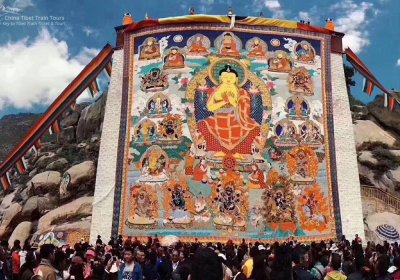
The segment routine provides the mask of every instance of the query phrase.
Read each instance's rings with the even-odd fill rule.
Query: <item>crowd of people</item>
[[[369,243],[363,248],[361,240],[357,235],[351,243],[344,237],[338,242],[325,242],[302,244],[292,238],[282,243],[267,244],[262,242],[248,243],[244,240],[238,245],[229,240],[225,244],[202,243],[197,240],[191,243],[176,242],[168,245],[164,244],[157,237],[149,238],[145,244],[136,239],[128,238],[123,240],[122,236],[112,239],[105,245],[99,235],[95,245],[91,246],[83,240],[73,246],[63,245],[60,249],[51,244],[44,244],[37,248],[32,248],[27,242],[22,246],[17,239],[10,249],[6,241],[0,244],[0,280],[116,280],[244,280],[248,279],[261,280],[391,280],[400,279],[400,246],[396,243],[390,244],[386,242],[379,244]]]

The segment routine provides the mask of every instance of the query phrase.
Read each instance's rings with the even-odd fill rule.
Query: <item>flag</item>
[[[367,93],[370,97],[372,94],[372,93],[374,86],[372,82],[366,78],[364,78],[363,87],[363,92]]]
[[[88,88],[91,96],[93,97],[91,98],[96,98],[99,94],[99,86],[97,80],[98,79],[94,79],[91,84],[90,84]]]
[[[2,188],[6,191],[6,190],[10,189],[11,183],[9,176],[8,171],[0,178]]]
[[[61,131],[60,127],[58,123],[58,120],[56,120],[49,128],[49,133],[50,135],[55,134],[53,133],[59,134]]]
[[[394,97],[390,97],[390,111],[394,111],[395,107],[395,101],[396,101]]]
[[[387,108],[388,106],[388,94],[386,93],[384,93],[384,107]]]
[[[112,67],[112,65],[111,60],[110,62],[106,64],[105,68],[105,72],[108,77],[111,77]]]
[[[17,171],[20,175],[22,175],[26,174],[27,169],[27,165],[24,157],[21,158],[21,159],[17,161],[16,167]]]

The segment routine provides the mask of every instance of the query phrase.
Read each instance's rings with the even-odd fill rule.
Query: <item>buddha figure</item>
[[[217,158],[222,158],[227,154],[231,154],[235,156],[237,160],[245,160],[244,154],[251,155],[252,151],[252,144],[256,136],[260,135],[260,124],[255,121],[251,116],[251,96],[246,89],[239,87],[238,73],[230,64],[224,64],[218,74],[219,83],[216,87],[208,89],[208,99],[206,105],[206,109],[210,112],[201,119],[198,118],[198,128],[200,132],[205,138],[207,142],[207,151],[214,152],[213,156]]]
[[[193,55],[204,56],[209,55],[210,53],[209,49],[210,45],[210,42],[208,38],[201,34],[196,34],[195,36],[191,37],[188,41],[189,54]]]
[[[253,59],[265,59],[267,58],[266,47],[267,46],[265,42],[261,41],[262,40],[258,38],[254,38],[256,39],[250,40],[249,44],[246,44],[246,48],[249,52],[248,57],[252,58]]]
[[[269,58],[268,61],[269,69],[267,70],[274,72],[282,72],[286,73],[290,72],[293,66],[293,62],[289,55],[286,52],[282,51],[276,51],[273,57]]]
[[[146,92],[161,91],[167,88],[168,88],[169,84],[168,79],[168,75],[164,73],[158,68],[152,68],[149,73],[143,76],[141,82],[141,89]]]
[[[300,67],[289,74],[288,82],[289,86],[289,92],[294,93],[298,93],[306,95],[304,96],[309,96],[314,95],[314,83],[307,69],[303,67]]]
[[[298,62],[309,63],[314,63],[315,57],[316,56],[314,48],[311,45],[311,44],[305,41],[303,41],[295,45],[294,49],[296,60],[300,61]]]
[[[169,52],[164,58],[164,69],[175,69],[184,68],[185,66],[185,59],[177,47],[172,47]]]
[[[286,104],[286,110],[288,113],[288,118],[290,119],[297,120],[306,119],[309,117],[310,109],[308,104],[306,100],[302,97],[298,95],[296,95],[293,97],[288,99],[287,103]]]
[[[234,57],[239,57],[241,56],[241,52],[240,54],[235,38],[232,35],[231,33],[225,33],[222,39],[220,47],[220,55]]]
[[[160,47],[155,38],[151,37],[149,38],[147,38],[143,44],[143,45],[140,46],[140,52],[139,59],[141,60],[145,60],[157,58],[161,57],[160,51]]]

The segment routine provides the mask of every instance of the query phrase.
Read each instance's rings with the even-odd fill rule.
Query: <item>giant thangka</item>
[[[170,27],[133,32],[129,37],[129,45],[125,47],[125,57],[129,57],[129,91],[125,116],[126,128],[122,133],[124,140],[121,186],[117,195],[121,205],[117,211],[119,233],[126,236],[157,236],[174,235],[183,240],[198,238],[205,240],[236,239],[269,240],[282,239],[292,235],[301,240],[327,239],[336,237],[338,225],[336,221],[334,171],[332,136],[328,129],[332,122],[329,105],[331,101],[327,91],[329,76],[326,70],[330,55],[328,43],[324,35],[297,34],[241,28],[231,31],[217,27],[192,26],[185,29]]]

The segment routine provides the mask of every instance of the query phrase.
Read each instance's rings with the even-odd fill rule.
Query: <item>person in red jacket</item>
[[[14,243],[14,245],[12,249],[12,253],[13,271],[13,280],[18,280],[20,276],[20,270],[21,262],[19,253],[21,249],[20,242],[19,240],[15,240]]]

